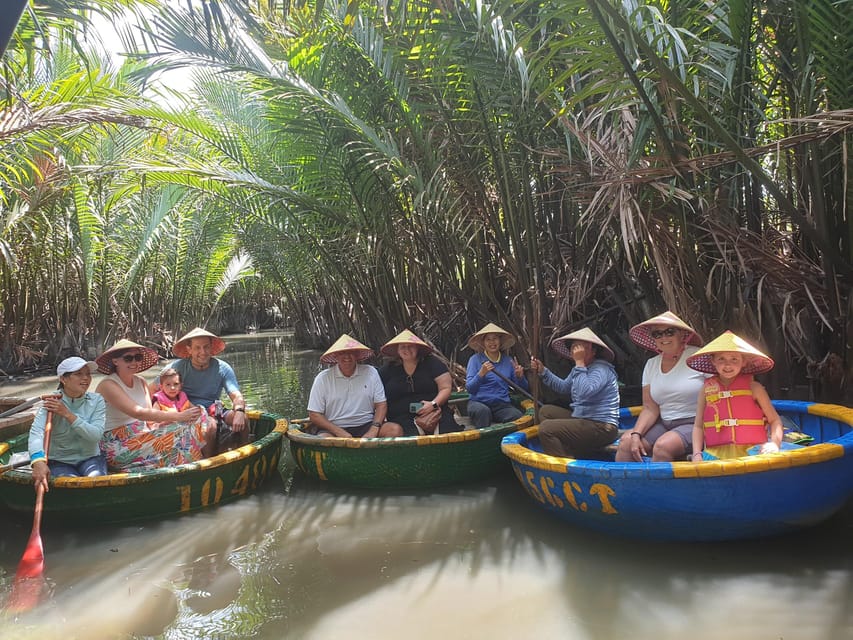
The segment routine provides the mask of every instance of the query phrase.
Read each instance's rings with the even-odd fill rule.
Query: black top
[[[413,374],[408,377],[402,364],[398,362],[386,364],[379,371],[385,390],[388,409],[387,420],[403,425],[406,435],[413,435],[418,432],[410,433],[414,426],[412,422],[413,416],[409,409],[411,403],[424,401],[429,402],[437,396],[438,388],[434,378],[449,372],[447,368],[439,359],[432,355],[427,355],[418,364]],[[442,433],[459,430],[460,426],[453,419],[451,410],[445,404],[442,408],[442,416],[439,429]]]

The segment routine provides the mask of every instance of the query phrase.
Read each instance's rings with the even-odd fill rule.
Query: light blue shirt
[[[77,418],[70,423],[64,418],[54,413],[49,444],[49,459],[74,464],[78,463],[100,454],[99,442],[104,432],[106,410],[104,398],[99,393],[87,392],[80,398],[72,399],[63,393],[62,401]],[[42,407],[37,414],[29,431],[28,446],[31,461],[45,458],[44,445],[44,431],[48,412]]]
[[[619,399],[618,378],[614,367],[608,360],[596,359],[587,366],[574,366],[566,378],[562,379],[546,368],[542,377],[543,383],[558,394],[571,397],[572,416],[619,426]]]

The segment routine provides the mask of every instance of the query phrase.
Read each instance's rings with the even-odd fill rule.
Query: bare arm
[[[783,435],[783,426],[781,420],[772,403],[764,387],[756,381],[753,381],[751,387],[753,397],[757,403],[762,408],[769,427],[769,438],[777,447],[781,447]]]
[[[650,386],[645,384],[642,388],[642,397],[643,403],[641,412],[638,416],[634,426],[627,436],[631,439],[631,455],[634,460],[638,462],[642,461],[642,456],[647,456],[647,442],[644,438],[644,434],[656,423],[660,414],[660,407],[652,398],[650,394]],[[640,437],[630,435],[630,433],[639,433]]]
[[[421,408],[417,412],[417,416],[425,416],[435,411],[440,411],[442,406],[446,404],[450,397],[452,392],[452,378],[449,372],[445,372],[434,378],[437,388],[437,392],[434,398],[423,400]],[[433,408],[432,401],[438,405],[438,409]]]
[[[704,446],[704,429],[703,425],[704,415],[704,411],[706,403],[704,393],[700,393],[697,402],[697,410],[693,428],[692,441],[692,448],[693,452],[692,457],[693,461],[702,461],[702,453]]]
[[[362,437],[367,438],[377,437],[379,433],[381,425],[384,423],[387,416],[387,402],[374,402],[374,424],[378,424],[380,426],[371,426]]]
[[[334,436],[348,438],[353,436],[345,429],[339,427],[326,418],[324,414],[312,411],[308,411],[308,416],[310,421],[316,428],[327,431]]]
[[[112,380],[102,380],[95,391],[102,395],[106,403],[126,414],[140,420],[155,422],[190,422],[195,420],[201,415],[201,408],[194,406],[182,412],[167,412],[148,407],[139,406]]]
[[[232,430],[237,433],[241,432],[246,428],[247,420],[246,422],[245,410],[246,404],[241,392],[238,390],[228,394],[232,402],[232,406],[235,410],[228,416]],[[237,411],[238,407],[243,411]]]

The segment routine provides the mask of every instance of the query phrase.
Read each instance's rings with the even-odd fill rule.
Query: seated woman
[[[101,446],[111,470],[135,471],[176,465],[200,459],[205,442],[204,433],[205,415],[200,407],[194,406],[180,412],[153,410],[147,383],[139,374],[157,363],[158,357],[155,351],[128,340],[122,340],[96,358],[99,372],[107,374],[95,390],[103,396],[106,403],[106,426]]]
[[[512,358],[501,353],[515,344],[515,338],[494,323],[490,323],[469,338],[468,345],[475,353],[469,360],[467,365],[466,386],[469,396],[467,411],[473,426],[477,428],[484,428],[495,422],[502,423],[516,420],[523,415],[522,411],[510,402],[508,379],[529,392],[529,384],[520,365]]]
[[[411,436],[458,431],[462,428],[455,420],[452,412],[447,405],[452,389],[452,378],[446,366],[432,354],[432,348],[409,330],[405,330],[381,347],[380,353],[394,359],[378,371],[384,387],[388,406],[387,421],[401,425],[404,436]],[[413,404],[420,405],[415,413],[410,410]]]
[[[614,353],[593,331],[586,327],[553,340],[551,347],[561,356],[574,361],[574,366],[565,379],[560,378],[544,366],[540,360],[531,357],[531,366],[542,378],[544,384],[558,394],[571,397],[571,410],[555,405],[545,405],[540,410],[539,438],[545,453],[553,456],[580,458],[589,455],[613,442],[618,435],[619,405],[619,393],[617,375],[613,365]]]
[[[91,477],[107,474],[107,463],[98,446],[105,427],[105,402],[100,395],[88,391],[96,364],[77,357],[69,357],[57,366],[60,394],[45,398],[43,406],[35,417],[29,433],[28,444],[34,484],[48,491],[48,480],[50,476]],[[44,446],[44,434],[48,412],[53,414],[49,445],[49,458]]]
[[[635,344],[658,353],[647,361],[642,374],[642,408],[633,428],[620,439],[615,460],[621,462],[642,461],[643,457],[650,455],[655,462],[683,460],[692,449],[692,432],[696,409],[697,398],[707,376],[688,367],[687,360],[703,343],[701,336],[674,313],[667,311],[632,327],[628,333]]]

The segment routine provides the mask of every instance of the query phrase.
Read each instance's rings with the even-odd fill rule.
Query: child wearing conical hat
[[[746,456],[749,448],[757,444],[763,444],[761,453],[778,451],[783,438],[783,425],[764,387],[753,379],[753,374],[769,371],[774,365],[773,359],[730,331],[727,331],[687,359],[688,366],[699,371],[716,374],[706,380],[698,399],[696,417],[693,430],[693,461],[701,461],[703,448],[712,457],[722,459]]]

